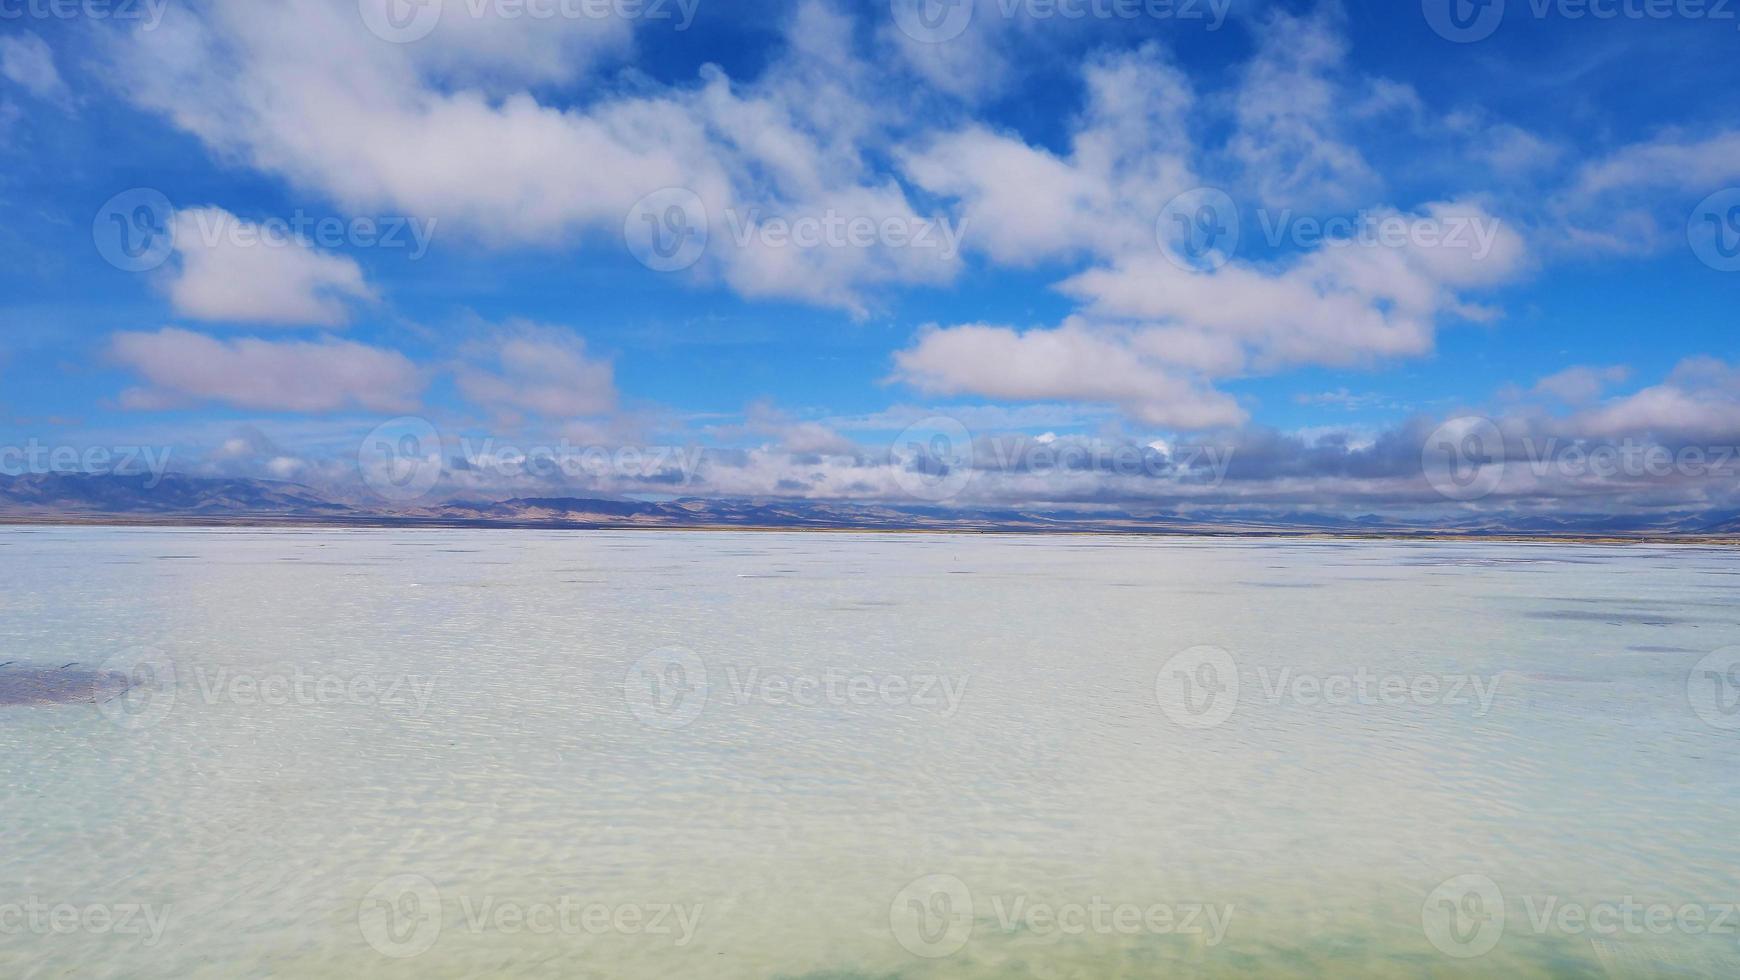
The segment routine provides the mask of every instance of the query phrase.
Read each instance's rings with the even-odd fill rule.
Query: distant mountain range
[[[1740,511],[1639,515],[1478,516],[1438,523],[1413,522],[1368,515],[1349,517],[1294,511],[1195,511],[1183,516],[1157,510],[1005,509],[790,500],[679,499],[665,502],[578,498],[518,498],[495,501],[453,501],[397,506],[382,502],[336,499],[297,483],[170,474],[155,482],[143,475],[50,474],[0,477],[0,520],[43,522],[63,521],[144,524],[254,524],[597,528],[705,528],[1077,532],[1169,534],[1274,534],[1512,536],[1651,539],[1717,539],[1740,535]]]

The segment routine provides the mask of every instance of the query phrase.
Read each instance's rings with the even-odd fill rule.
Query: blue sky
[[[1740,213],[1739,5],[1547,0],[1380,2],[897,0],[882,3],[539,0],[48,3],[0,1],[0,446],[159,446],[182,472],[296,480],[341,493],[370,491],[369,434],[393,418],[424,420],[433,496],[798,496],[970,503],[1308,506],[1342,511],[1499,508],[1545,511],[1732,507],[1739,471],[1706,462],[1740,441],[1734,341]],[[648,471],[472,466],[481,446],[686,447],[705,460],[676,483]],[[1483,453],[1514,464],[1486,493],[1441,492],[1430,455],[1443,434],[1496,433]],[[1001,450],[1063,445],[1128,448],[1173,463],[1132,473],[1023,464]],[[1604,447],[1681,459],[1667,474],[1540,460]],[[936,487],[923,449],[940,425],[959,443],[941,466],[976,470],[971,483]],[[1234,459],[1223,474],[1188,473],[1179,447],[1214,445]],[[146,259],[112,261],[127,225]]]

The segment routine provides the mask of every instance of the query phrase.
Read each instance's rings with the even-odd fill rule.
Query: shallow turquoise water
[[[508,976],[943,977],[1740,975],[1740,852],[1739,677],[1723,649],[1740,643],[1737,554],[1697,548],[999,536],[621,532],[118,530],[0,529],[0,664],[129,670],[141,684],[120,701],[0,707],[0,976]]]

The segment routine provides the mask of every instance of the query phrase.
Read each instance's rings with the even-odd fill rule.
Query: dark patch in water
[[[1682,618],[1663,616],[1656,613],[1619,611],[1597,612],[1578,610],[1552,610],[1548,611],[1531,611],[1524,614],[1527,618],[1560,621],[1600,622],[1615,625],[1671,626],[1686,623]]]
[[[1705,652],[1696,649],[1674,646],[1634,645],[1626,648],[1631,652],[1649,653],[1678,654],[1700,653]]]
[[[1523,676],[1528,680],[1561,683],[1610,683],[1611,679],[1607,678],[1587,677],[1582,676],[1548,673],[1531,673]]]
[[[12,662],[0,667],[0,707],[76,703],[97,703],[109,700],[124,692],[129,684],[126,675],[117,672],[75,669],[76,663],[59,668],[19,666]]]
[[[1243,582],[1239,584],[1246,587],[1265,588],[1290,589],[1314,589],[1323,587],[1322,583],[1294,583],[1272,582]]]

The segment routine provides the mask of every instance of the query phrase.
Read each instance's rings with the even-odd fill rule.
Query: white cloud
[[[1097,330],[1075,323],[1055,329],[1020,331],[1006,326],[968,324],[944,328],[926,328],[912,346],[895,354],[896,378],[925,391],[940,394],[973,394],[989,398],[1025,401],[1081,401],[1113,404],[1145,424],[1185,429],[1200,429],[1236,425],[1246,416],[1231,397],[1195,384],[1187,374],[1173,369],[1144,350],[1138,333],[1115,330]]]
[[[1670,132],[1648,141],[1628,145],[1582,165],[1566,187],[1550,202],[1563,243],[1579,249],[1619,254],[1639,254],[1684,242],[1685,222],[1695,201],[1740,178],[1740,130],[1726,130],[1699,137]]]
[[[549,420],[601,415],[614,410],[617,398],[611,362],[588,357],[583,339],[563,328],[511,320],[491,343],[475,345],[469,352],[472,358],[494,362],[489,368],[474,362],[462,363],[455,372],[460,392],[470,401],[515,422],[525,413]]]
[[[825,424],[817,421],[795,419],[775,407],[771,402],[763,400],[751,404],[746,412],[743,428],[746,432],[774,437],[782,451],[795,454],[855,454],[858,450],[858,445]]]
[[[1662,384],[1651,386],[1624,397],[1615,399],[1573,418],[1572,425],[1583,434],[1604,438],[1649,437],[1672,440],[1709,439],[1732,445],[1740,436],[1740,368],[1711,357],[1695,357],[1681,361]]]
[[[274,342],[253,338],[222,340],[176,328],[165,328],[155,333],[123,332],[112,337],[109,351],[115,361],[142,376],[149,386],[124,392],[122,402],[128,408],[154,410],[195,402],[216,402],[239,408],[302,412],[328,412],[355,406],[376,411],[404,411],[415,407],[425,378],[409,360],[397,352],[329,338],[313,341]]]
[[[713,232],[701,273],[720,277],[747,296],[790,298],[864,313],[867,285],[947,282],[958,269],[958,257],[924,249],[884,247],[763,248],[758,239],[739,247],[726,225],[727,215],[793,218],[829,214],[916,223],[920,218],[895,182],[873,172],[866,144],[885,125],[873,82],[853,50],[850,21],[813,2],[797,8],[782,56],[751,84],[736,83],[714,67],[704,69],[698,87],[642,87],[634,96],[603,92],[587,105],[560,109],[508,83],[548,77],[542,68],[517,73],[505,64],[518,52],[502,27],[470,27],[434,47],[386,44],[364,30],[349,0],[288,0],[275,4],[220,0],[197,10],[174,7],[157,30],[134,35],[113,54],[130,98],[164,114],[220,152],[330,197],[354,213],[389,210],[431,219],[495,245],[561,245],[591,234],[619,247],[625,221],[637,199],[665,187],[687,187],[705,203]],[[446,59],[456,59],[475,71],[446,71]],[[467,20],[443,15],[440,31]]]
[[[1419,216],[1380,215],[1376,218],[1410,218],[1406,225],[1432,230],[1437,239],[1411,234],[1398,244],[1353,241],[1324,245],[1278,268],[1235,262],[1208,273],[1182,268],[1157,251],[1135,253],[1068,279],[1060,288],[1086,303],[1086,316],[1173,327],[1176,332],[1155,338],[1155,353],[1168,361],[1171,345],[1188,340],[1175,363],[1208,369],[1202,344],[1236,344],[1259,369],[1301,364],[1359,365],[1375,358],[1418,355],[1430,352],[1438,318],[1450,314],[1483,319],[1489,312],[1460,298],[1460,291],[1501,284],[1521,271],[1526,258],[1521,236],[1471,204],[1441,203],[1427,206]],[[1210,347],[1208,352],[1230,361],[1224,347]],[[1234,365],[1222,362],[1218,375],[1231,373]]]
[[[505,92],[526,84],[570,82],[605,62],[632,52],[633,20],[615,15],[608,6],[596,4],[525,3],[517,15],[508,15],[513,5],[463,0],[426,0],[440,9],[428,34],[406,44],[371,39],[378,47],[375,58],[396,54],[407,57],[419,73],[429,78],[455,80],[474,86]],[[363,23],[392,24],[384,15],[392,12],[403,21],[404,0],[350,0],[351,17],[361,14]],[[674,1],[658,8],[676,26],[682,17]]]
[[[1537,381],[1532,390],[1534,394],[1547,396],[1569,405],[1584,405],[1597,399],[1608,386],[1626,381],[1630,374],[1629,368],[1616,365],[1607,367],[1574,366],[1544,377]]]
[[[1235,100],[1236,130],[1227,147],[1265,204],[1278,207],[1333,208],[1359,203],[1380,185],[1378,177],[1358,148],[1347,142],[1342,132],[1346,119],[1410,104],[1411,91],[1393,84],[1377,86],[1357,102],[1335,77],[1343,68],[1347,45],[1332,20],[1336,8],[1326,4],[1310,19],[1275,12],[1259,31],[1259,50],[1247,67]]]
[[[1009,19],[990,15],[997,0],[963,0],[968,3],[978,2],[981,7],[961,34],[941,43],[916,39],[901,30],[892,17],[884,19],[878,38],[884,46],[893,50],[909,69],[938,90],[970,101],[990,95],[1008,76],[1011,69],[1009,56],[1005,53],[1004,36],[1013,22]],[[894,0],[898,3],[912,0]]]
[[[180,268],[167,283],[168,294],[177,312],[196,319],[269,324],[336,326],[349,320],[348,302],[375,300],[358,264],[350,258],[319,252],[309,244],[240,219],[217,207],[177,211],[174,240]]]
[[[1083,69],[1088,104],[1073,134],[1069,156],[1063,157],[976,125],[916,144],[901,152],[901,166],[909,178],[929,192],[957,199],[972,230],[970,245],[999,261],[1019,264],[1082,253],[1104,255],[1154,242],[1154,221],[1168,200],[1198,183],[1189,164],[1190,142],[1184,123],[1195,98],[1187,78],[1151,44],[1136,52],[1096,60]]]
[[[70,93],[55,65],[52,51],[42,38],[32,33],[24,33],[0,38],[0,74],[41,99],[64,103],[70,99]]]

